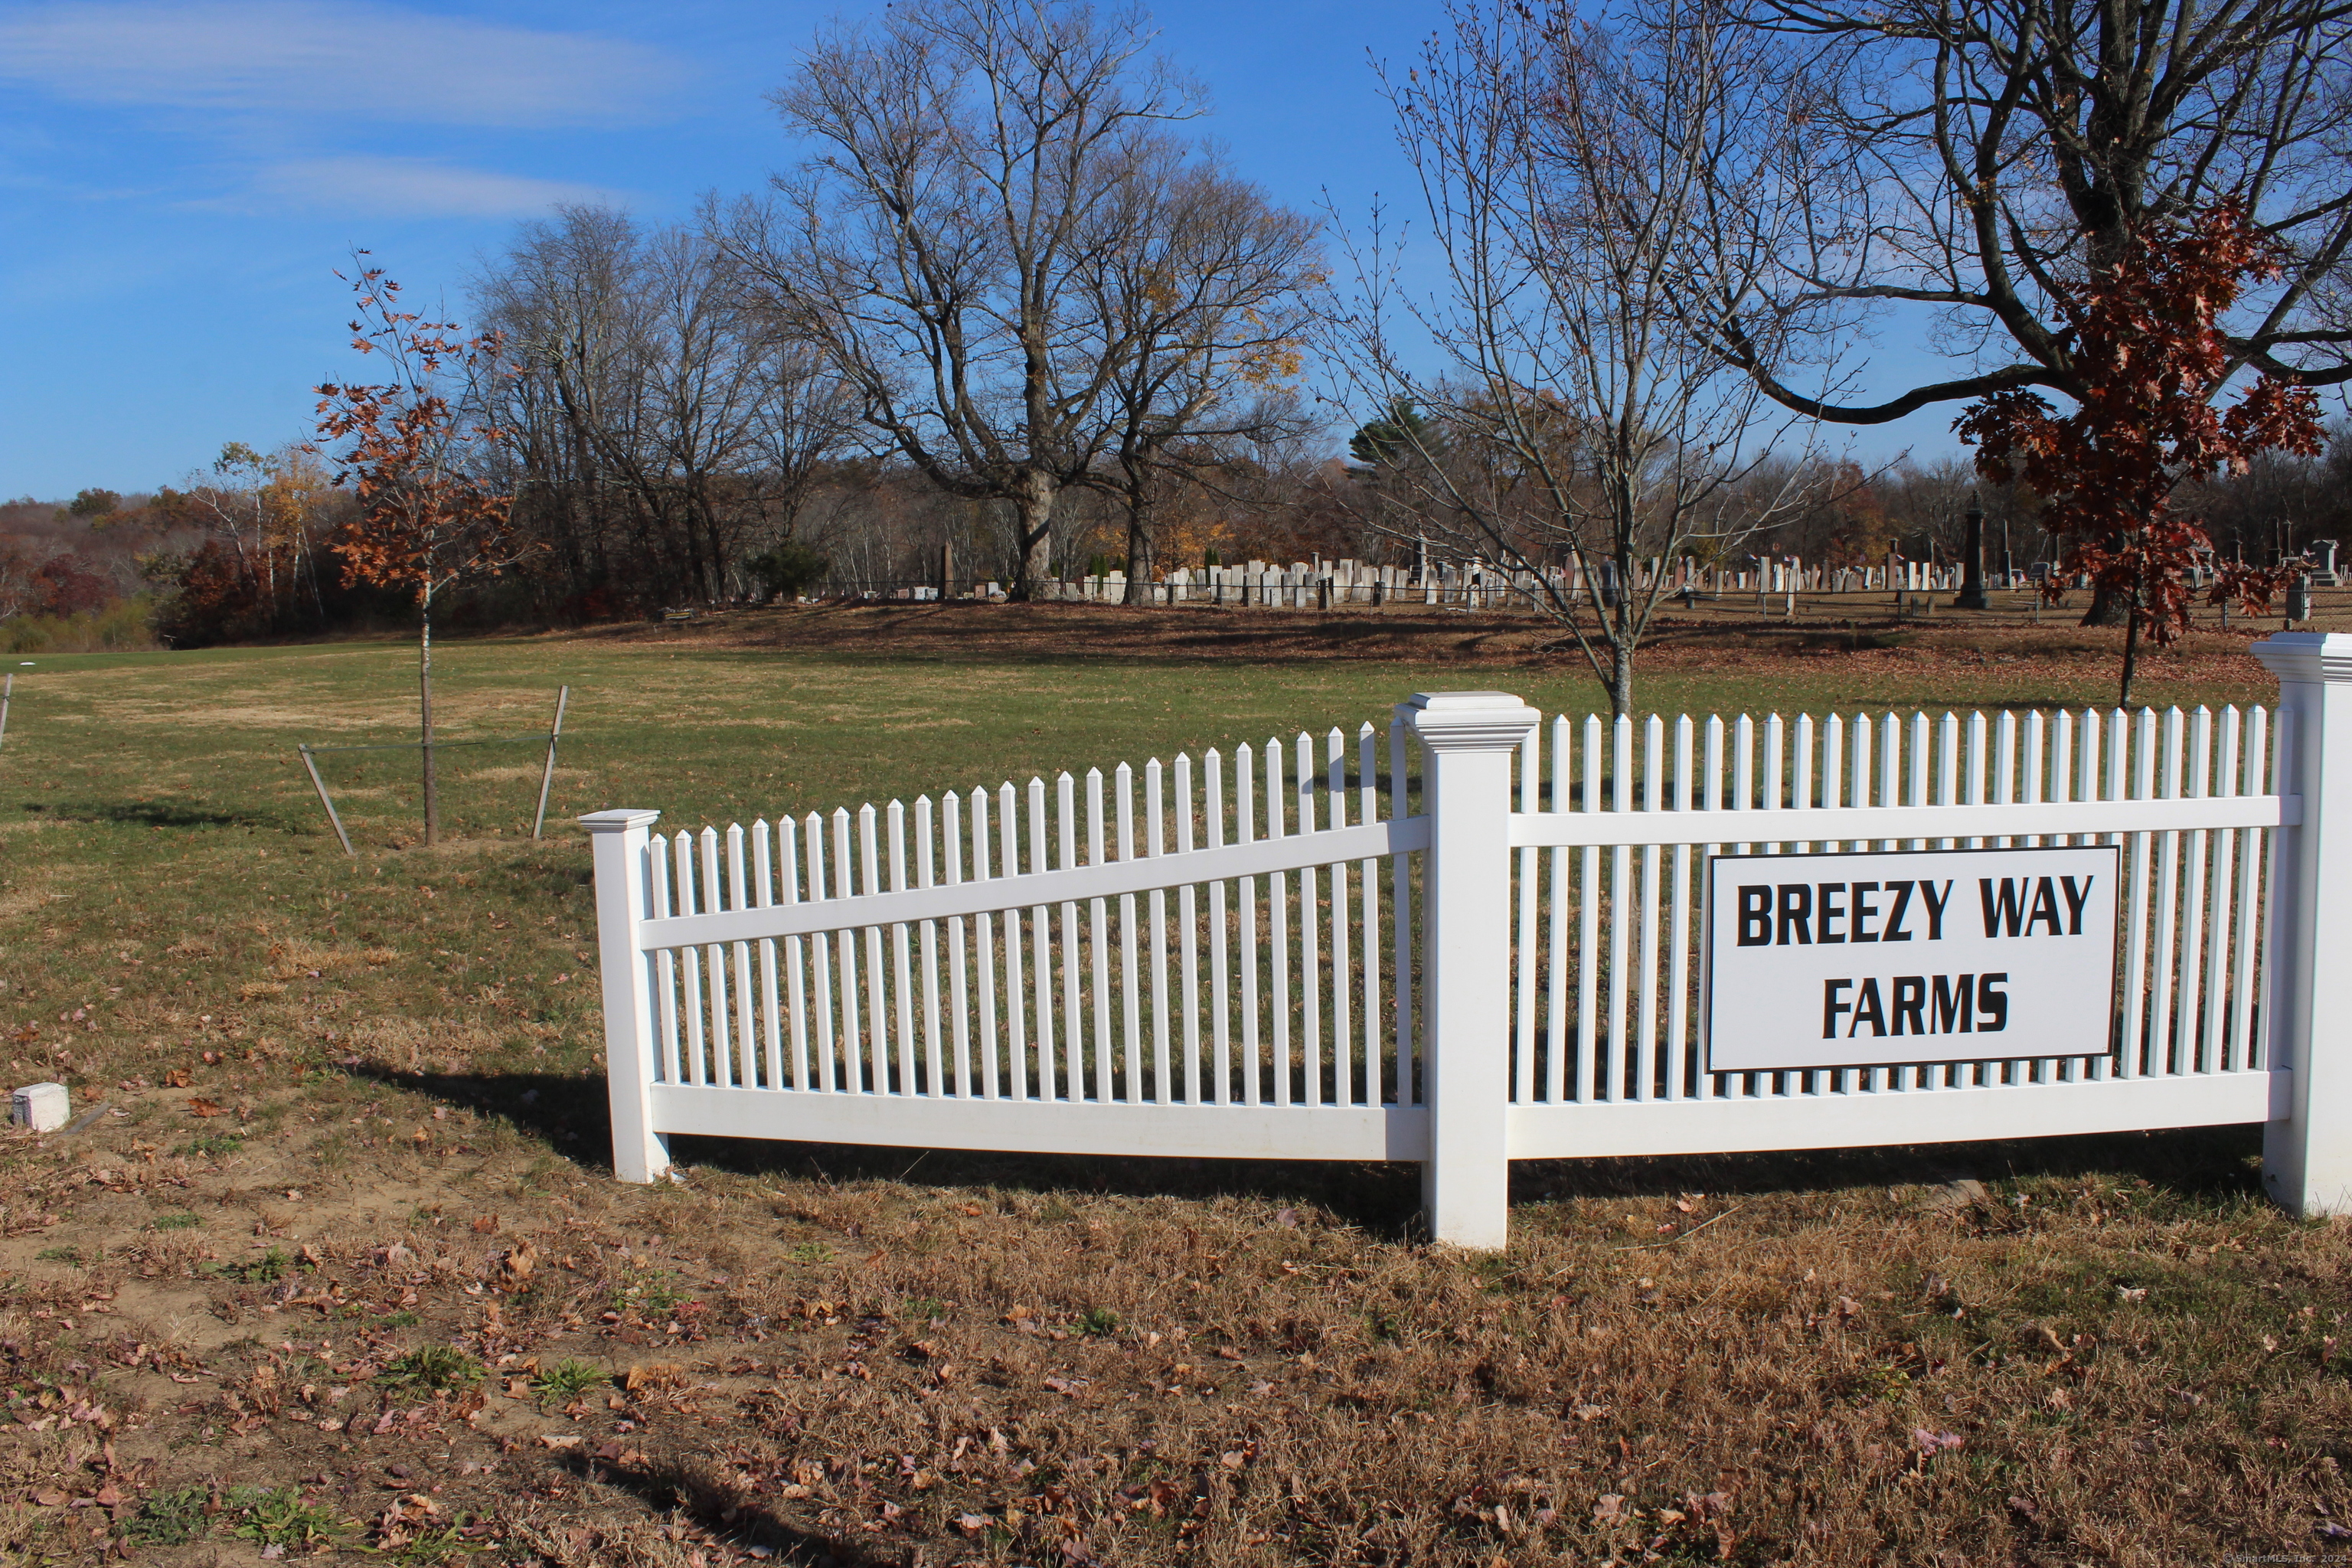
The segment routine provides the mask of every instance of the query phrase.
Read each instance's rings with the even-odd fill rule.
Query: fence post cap
[[[586,814],[576,820],[592,834],[621,832],[634,828],[649,826],[660,817],[660,811],[638,808],[615,808]]]
[[[2286,632],[2274,634],[2252,645],[2252,655],[2282,680],[2352,681],[2352,634]]]
[[[1541,721],[1541,714],[1515,694],[1497,691],[1418,692],[1407,702],[1397,705],[1396,713],[1427,746],[1441,750],[1510,749],[1518,745]]]

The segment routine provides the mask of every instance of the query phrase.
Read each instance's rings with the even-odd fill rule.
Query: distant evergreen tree
[[[1410,398],[1401,395],[1392,399],[1384,416],[1363,424],[1350,438],[1349,451],[1358,463],[1370,470],[1393,469],[1418,458],[1440,457],[1447,447],[1443,433],[1429,422]]]

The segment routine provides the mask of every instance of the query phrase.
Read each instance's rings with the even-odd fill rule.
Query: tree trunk
[[[1127,550],[1128,563],[1123,602],[1129,606],[1149,604],[1152,573],[1150,533],[1149,524],[1149,502],[1139,496],[1130,496],[1129,507]]]
[[[429,847],[437,842],[438,819],[432,689],[430,589],[420,597],[420,691],[422,778],[425,844]]]
[[[2126,624],[2129,617],[2129,596],[2116,593],[2102,584],[2094,586],[2094,598],[2078,625],[2086,627],[2109,627]]]
[[[2118,707],[2127,710],[2130,705],[2135,677],[2140,618],[2138,612],[2140,595],[2137,583],[2127,600],[2126,631],[2120,681]]]
[[[1060,485],[1048,474],[1030,472],[1016,480],[1014,497],[1020,533],[1020,572],[1009,596],[1016,601],[1032,602],[1046,596],[1045,585],[1051,579],[1051,524]]]
[[[1613,720],[1627,716],[1633,710],[1634,652],[1629,637],[1620,637],[1612,641],[1612,656],[1610,689]]]

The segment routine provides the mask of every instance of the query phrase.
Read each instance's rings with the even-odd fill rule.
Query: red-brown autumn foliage
[[[437,795],[434,767],[431,668],[433,605],[437,595],[466,581],[495,575],[536,547],[512,524],[509,496],[488,478],[509,434],[481,412],[488,381],[501,373],[501,341],[496,332],[464,337],[457,326],[399,307],[400,286],[377,268],[360,268],[352,279],[357,316],[350,324],[353,349],[377,357],[387,376],[379,383],[329,384],[319,387],[318,430],[324,439],[349,443],[333,455],[341,468],[333,482],[352,485],[359,511],[337,534],[332,546],[352,580],[396,591],[415,604],[420,624],[420,707],[425,844],[437,838]]]
[[[2259,612],[2293,568],[2255,568],[2217,559],[2201,518],[2172,510],[2172,495],[2183,480],[2243,473],[2253,456],[2274,449],[2315,456],[2322,442],[2315,394],[2265,371],[2226,409],[2215,405],[2238,369],[2220,323],[2248,287],[2276,277],[2280,263],[2243,205],[2220,202],[2187,223],[2151,225],[2137,234],[2126,256],[2056,289],[2078,390],[2076,409],[2062,417],[2037,393],[2003,391],[1970,405],[1955,426],[1964,443],[1978,447],[1978,472],[1995,480],[2021,479],[2045,500],[2042,525],[2065,543],[2061,571],[2125,602],[2129,613],[2120,701],[2129,702],[2139,634],[2170,645],[2189,625],[2190,566],[2214,568],[2209,603],[2242,602]]]

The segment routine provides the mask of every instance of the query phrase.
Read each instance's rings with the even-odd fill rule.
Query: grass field
[[[2352,1552],[2346,1227],[2292,1222],[2258,1201],[2248,1131],[1861,1153],[1517,1166],[1512,1251],[1470,1259],[1413,1243],[1412,1170],[1002,1158],[680,1142],[682,1184],[622,1189],[607,1174],[586,847],[569,818],[605,805],[660,806],[673,825],[803,811],[1360,722],[1417,689],[1493,687],[1580,712],[1595,689],[1572,653],[1502,617],[983,609],[730,616],[695,627],[446,645],[438,694],[452,736],[542,729],[559,683],[573,689],[547,842],[527,838],[541,750],[529,742],[444,752],[449,844],[418,847],[413,763],[398,752],[323,755],[361,854],[339,853],[293,748],[403,740],[414,714],[411,651],[385,644],[51,658],[21,669],[0,763],[0,1030],[16,1083],[60,1077],[99,1118],[76,1134],[0,1142],[0,1554],[203,1563],[362,1550],[409,1562],[945,1563],[2168,1563]],[[1673,712],[2109,701],[2112,650],[2071,628],[1742,625],[1718,614],[1671,633],[1645,674],[1645,703]],[[2142,697],[2156,703],[2265,700],[2271,688],[2237,637],[2208,635],[2152,663]]]

